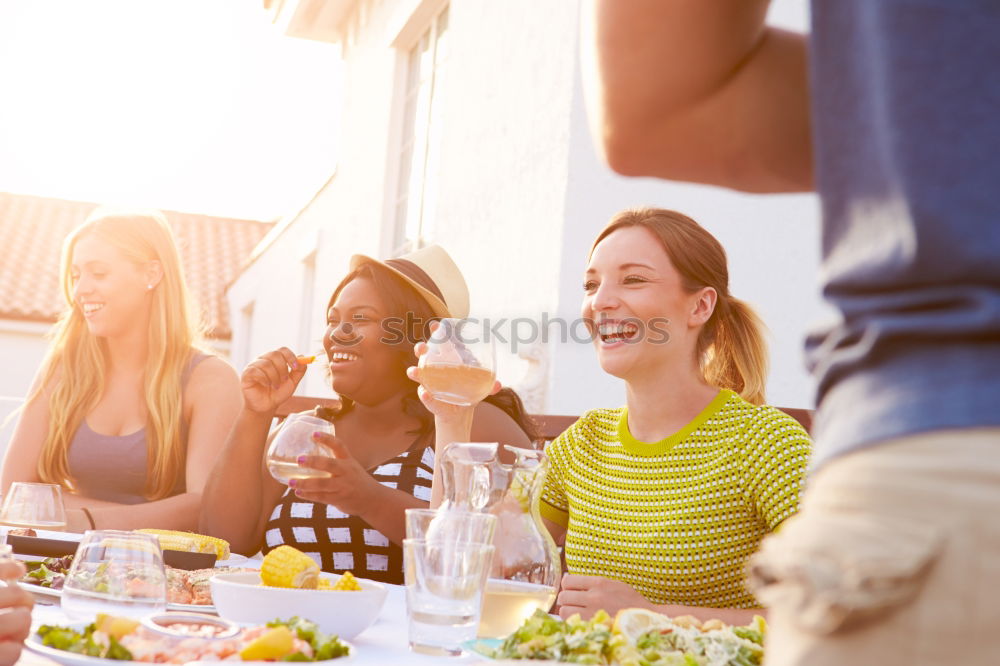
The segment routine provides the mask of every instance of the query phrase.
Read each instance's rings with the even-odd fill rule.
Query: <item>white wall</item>
[[[3,370],[0,374],[0,460],[12,433],[17,419],[7,420],[11,413],[19,407],[26,396],[36,372],[44,356],[47,347],[44,335],[49,326],[32,322],[25,322],[2,320],[0,324],[0,366]]]

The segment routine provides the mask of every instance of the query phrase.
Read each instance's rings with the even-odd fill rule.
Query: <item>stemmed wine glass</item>
[[[98,612],[137,618],[151,613],[162,612],[166,607],[166,579],[160,544],[156,536],[124,531],[86,531],[78,547],[63,587],[61,603],[63,611],[72,619],[91,621]]]
[[[483,400],[492,390],[496,376],[496,355],[495,344],[488,327],[473,319],[446,319],[440,320],[427,342],[427,352],[421,356],[419,363],[421,385],[438,401],[461,406],[470,406]]]
[[[278,481],[287,485],[290,479],[325,478],[331,476],[326,471],[300,466],[297,461],[300,456],[319,456],[334,457],[331,450],[313,439],[313,432],[323,432],[333,435],[335,431],[332,422],[307,414],[291,414],[283,422],[269,444],[266,455],[266,463],[271,474]]]

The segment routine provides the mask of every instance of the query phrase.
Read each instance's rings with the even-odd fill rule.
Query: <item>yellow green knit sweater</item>
[[[641,443],[628,432],[627,408],[591,410],[547,447],[550,465],[542,495],[541,515],[567,528],[565,554],[570,573],[605,576],[626,582],[653,603],[749,609],[758,605],[743,583],[746,562],[766,534],[795,512],[812,445],[806,431],[792,418],[774,407],[752,405],[731,391],[722,390],[709,406],[682,430],[657,443]]]

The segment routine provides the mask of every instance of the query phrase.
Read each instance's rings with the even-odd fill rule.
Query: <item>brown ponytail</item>
[[[703,376],[710,385],[731,389],[753,404],[764,404],[768,366],[768,349],[763,333],[764,325],[758,316],[748,304],[736,298],[720,296],[713,314],[699,336],[698,349]]]
[[[768,353],[762,321],[748,304],[730,295],[728,268],[726,254],[718,240],[691,218],[674,211],[655,208],[627,209],[617,214],[602,231],[594,242],[591,251],[606,237],[618,229],[629,227],[644,227],[659,238],[671,262],[681,275],[684,289],[691,294],[705,287],[711,287],[717,292],[717,301],[713,313],[700,332],[696,348],[703,377],[711,385],[732,390],[752,404],[764,404],[768,368]]]

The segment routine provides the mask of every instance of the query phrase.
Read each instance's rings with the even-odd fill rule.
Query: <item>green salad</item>
[[[133,660],[133,655],[129,650],[122,646],[116,637],[102,632],[95,637],[97,630],[97,623],[90,623],[81,632],[71,628],[48,625],[42,625],[37,632],[42,641],[43,645],[65,651],[88,656],[114,660]]]
[[[607,613],[600,611],[588,622],[575,615],[564,621],[539,610],[495,649],[484,648],[480,651],[496,659],[552,660],[568,663],[625,666],[759,666],[763,660],[763,642],[767,627],[762,617],[758,617],[747,627],[731,627],[716,621],[703,627],[697,621],[691,622],[681,618],[672,619],[647,611],[633,612],[632,622],[622,622],[622,616],[613,624]]]
[[[268,627],[286,626],[302,640],[310,644],[313,649],[313,656],[310,658],[300,652],[293,653],[282,658],[281,661],[324,661],[349,655],[350,648],[335,635],[329,635],[322,632],[316,624],[308,620],[294,616],[287,621],[277,620],[267,623]]]
[[[564,621],[550,615],[541,610],[537,610],[498,647],[488,655],[498,659],[544,659],[577,664],[609,664],[611,651],[617,637],[613,636],[611,618],[603,611],[599,611],[588,622],[575,615]]]
[[[213,661],[227,660],[304,662],[325,661],[350,655],[350,647],[336,636],[323,633],[315,623],[298,617],[270,622],[266,626],[249,629],[233,637],[218,640],[169,637],[142,628],[137,620],[99,614],[97,621],[79,630],[69,627],[43,625],[37,632],[42,644],[48,647],[86,656],[114,660],[159,663],[184,663],[201,659]]]

